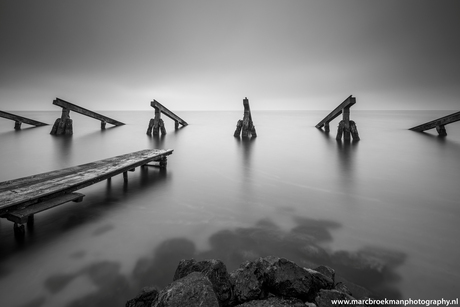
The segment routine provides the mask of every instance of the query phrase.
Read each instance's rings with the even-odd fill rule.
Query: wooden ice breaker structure
[[[155,113],[154,118],[150,119],[149,125],[147,130],[147,134],[150,135],[153,133],[153,135],[159,135],[160,131],[162,135],[166,134],[166,131],[163,120],[161,118],[161,113],[162,113],[170,118],[175,121],[175,129],[179,129],[179,125],[185,126],[189,124],[174,113],[162,105],[162,104],[155,100],[151,101],[151,106],[155,109]]]
[[[350,133],[353,138],[356,141],[360,140],[358,132],[356,125],[354,121],[350,121],[350,109],[356,102],[356,98],[351,95],[343,102],[321,121],[316,125],[316,128],[321,129],[324,125],[325,132],[330,132],[329,122],[336,118],[341,114],[343,114],[343,119],[339,122],[337,135],[336,138],[338,140],[342,140],[342,134],[345,141],[350,141]]]
[[[235,132],[234,133],[235,138],[240,136],[240,133],[243,138],[257,137],[257,135],[254,124],[253,123],[249,104],[249,100],[246,96],[243,100],[244,112],[243,120],[238,120]]]
[[[21,124],[23,123],[35,126],[43,126],[48,125],[48,124],[17,115],[2,111],[0,111],[0,117],[1,117],[15,121],[14,129],[16,130],[20,130],[21,128]]]
[[[437,131],[439,136],[447,136],[447,132],[445,126],[445,125],[458,121],[460,121],[460,112],[456,112],[456,113],[451,114],[437,119],[409,129],[410,130],[421,132],[431,129],[436,128]]]
[[[20,236],[24,236],[24,223],[28,223],[29,226],[33,225],[35,214],[71,201],[76,202],[82,201],[84,195],[76,191],[104,180],[110,180],[112,177],[122,173],[125,184],[128,178],[126,173],[133,170],[139,166],[144,167],[149,163],[154,161],[158,162],[160,168],[165,168],[167,163],[167,156],[172,154],[173,150],[148,149],[135,152],[72,167],[21,178],[2,182],[0,182],[0,216],[14,222],[14,227],[15,235]]]
[[[113,119],[90,110],[86,109],[74,104],[56,97],[52,104],[62,107],[62,111],[61,118],[56,119],[50,134],[57,135],[66,134],[64,135],[69,135],[73,134],[73,125],[72,120],[70,117],[70,110],[81,114],[101,121],[101,129],[105,129],[106,123],[108,123],[117,126],[124,125],[124,123],[118,121]]]

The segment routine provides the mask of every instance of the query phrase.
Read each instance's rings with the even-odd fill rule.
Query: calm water
[[[259,138],[243,142],[233,137],[234,128],[244,112],[176,112],[191,125],[175,131],[173,122],[165,117],[168,135],[155,139],[144,134],[153,112],[101,112],[128,124],[101,131],[98,121],[73,113],[74,135],[70,137],[48,135],[52,126],[33,128],[24,124],[22,131],[14,131],[12,121],[0,118],[0,181],[12,179],[76,165],[147,148],[174,148],[166,171],[150,168],[129,173],[129,182],[125,186],[121,176],[114,177],[110,183],[102,182],[81,190],[86,196],[82,203],[70,203],[37,215],[34,229],[28,230],[23,243],[14,240],[12,222],[0,219],[0,306],[122,306],[145,285],[156,285],[162,287],[171,282],[177,263],[184,258],[217,258],[223,260],[231,272],[244,260],[269,255],[282,256],[306,266],[325,264],[335,268],[338,275],[367,287],[383,297],[392,298],[450,299],[458,297],[460,281],[460,249],[457,241],[460,236],[460,124],[447,125],[447,138],[438,138],[435,131],[416,133],[407,128],[450,113],[445,111],[405,112],[372,112],[352,110],[351,118],[356,121],[361,138],[359,143],[345,144],[335,140],[337,120],[332,123],[330,136],[313,127],[329,112],[252,112]],[[52,124],[60,112],[16,112]]]

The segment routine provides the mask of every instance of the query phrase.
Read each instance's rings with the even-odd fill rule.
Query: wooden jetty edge
[[[62,107],[62,113],[61,118],[57,119],[51,131],[51,134],[56,135],[64,134],[68,135],[73,134],[73,124],[71,119],[69,115],[71,110],[73,111],[101,121],[101,129],[105,129],[106,123],[108,123],[117,126],[124,125],[124,123],[118,121],[103,115],[90,110],[84,108],[56,97],[52,104]]]
[[[445,126],[445,125],[458,121],[460,121],[460,112],[456,112],[456,113],[451,114],[434,120],[411,128],[409,130],[421,132],[431,129],[436,128],[437,131],[439,136],[447,136],[447,132]]]
[[[360,139],[355,122],[350,120],[350,109],[356,102],[356,98],[351,95],[337,107],[315,126],[320,129],[324,126],[326,132],[330,132],[329,122],[333,120],[341,114],[343,114],[343,118],[340,122],[338,128],[338,132],[336,138],[337,140],[341,140],[343,133],[344,140],[349,142],[350,138],[350,133],[352,137],[353,135],[353,140],[357,141]]]
[[[238,120],[236,128],[234,134],[235,138],[240,136],[240,133],[243,138],[257,137],[257,135],[254,124],[253,125],[252,117],[249,104],[249,100],[246,96],[243,100],[244,112],[243,120]]]
[[[0,182],[0,216],[14,222],[15,235],[24,236],[24,226],[21,224],[28,223],[33,224],[34,220],[34,214],[71,201],[78,202],[82,200],[85,195],[74,192],[122,173],[125,183],[127,182],[127,171],[133,171],[138,165],[142,167],[153,161],[159,162],[159,168],[165,168],[167,163],[167,156],[173,153],[172,149],[163,150],[157,149],[147,149],[72,167],[7,181]]]
[[[159,135],[160,129],[162,134],[162,135],[166,134],[166,129],[165,129],[163,120],[161,118],[161,112],[165,115],[175,121],[175,129],[179,129],[179,125],[185,126],[189,124],[188,123],[157,101],[153,100],[150,105],[155,109],[155,117],[150,120],[149,125],[147,130],[147,134],[150,135],[153,133],[153,135]]]
[[[24,117],[10,113],[2,111],[0,111],[0,117],[1,117],[15,121],[15,124],[14,129],[16,130],[20,130],[21,128],[21,124],[23,123],[35,126],[43,126],[48,125],[48,124],[34,120]]]

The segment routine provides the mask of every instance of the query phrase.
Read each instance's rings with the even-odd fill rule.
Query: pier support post
[[[344,141],[349,142],[352,136],[354,141],[356,141],[360,140],[359,135],[356,124],[354,121],[350,121],[350,107],[346,107],[342,109],[343,119],[339,122],[337,135],[336,138],[337,140],[341,140],[343,134],[343,137]]]
[[[14,227],[13,225],[14,230],[14,234],[16,238],[20,239],[24,238],[25,234],[25,228],[23,224],[14,223]]]
[[[128,181],[128,173],[127,172],[123,172],[123,177],[124,183],[127,183]]]
[[[154,134],[152,135],[157,136],[160,134],[160,130],[162,135],[166,135],[166,130],[164,125],[164,121],[161,118],[161,112],[159,109],[155,108],[155,116],[154,118],[150,120],[149,125],[147,130],[147,134],[149,135]]]
[[[330,127],[329,122],[327,122],[324,124],[325,132],[329,133],[330,131]]]
[[[445,126],[443,125],[438,125],[440,126],[436,126],[436,129],[438,133],[438,135],[442,137],[447,136],[447,132]]]
[[[160,168],[165,169],[167,165],[167,158],[168,157],[164,156],[159,160],[159,166]]]
[[[104,130],[106,127],[106,122],[105,121],[101,121],[101,130]]]
[[[19,121],[15,121],[15,124],[14,129],[16,130],[20,130],[21,128],[21,124],[23,123]]]
[[[250,109],[249,105],[249,101],[246,96],[243,100],[244,109],[244,113],[243,120],[238,120],[236,129],[234,133],[234,137],[239,137],[240,133],[243,138],[257,137],[257,135],[254,124],[253,123]]]
[[[61,134],[68,135],[72,135],[73,133],[73,123],[71,118],[70,117],[70,110],[66,108],[62,108],[62,112],[61,117],[56,120],[54,124],[50,134],[55,135],[63,135]]]

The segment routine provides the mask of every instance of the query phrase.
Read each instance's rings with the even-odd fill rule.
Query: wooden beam
[[[118,121],[100,114],[90,110],[86,109],[74,104],[59,98],[56,98],[53,102],[53,104],[61,107],[87,116],[99,120],[103,122],[109,123],[116,126],[124,125],[124,123]],[[105,123],[104,126],[105,128]]]
[[[0,111],[0,117],[1,117],[12,120],[16,122],[23,123],[36,126],[43,126],[48,125],[48,124],[34,120],[24,117],[6,112],[2,111]]]
[[[351,95],[337,107],[329,114],[315,126],[320,129],[321,128],[326,124],[328,123],[337,117],[341,114],[345,108],[349,108],[348,109],[356,103],[356,99]]]
[[[162,104],[155,100],[154,99],[151,103],[151,106],[156,109],[154,110],[159,110],[159,111],[173,120],[177,123],[181,124],[183,126],[189,125],[186,122],[174,113],[162,105]]]
[[[5,216],[10,221],[21,224],[26,223],[29,219],[29,217],[35,214],[68,202],[81,202],[85,195],[80,193],[69,193],[52,199],[47,201],[41,202],[33,206],[30,206],[22,209],[18,209],[13,211],[8,212]]]
[[[409,130],[421,132],[438,127],[438,132],[443,129],[441,127],[446,125],[460,120],[460,112],[456,112],[456,113],[451,114],[434,120],[411,128]]]

